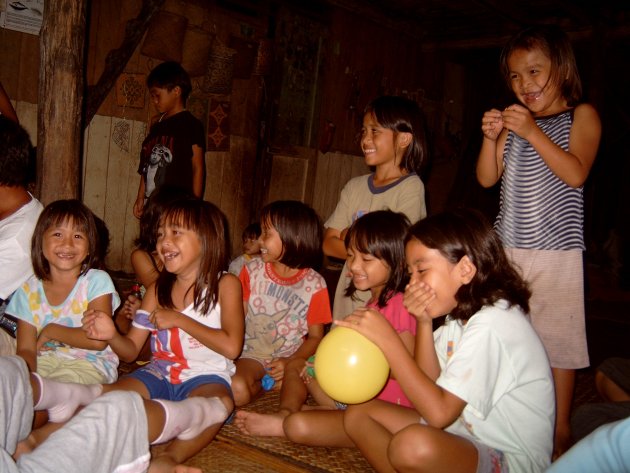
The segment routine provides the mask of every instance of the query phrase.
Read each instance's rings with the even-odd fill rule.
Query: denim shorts
[[[136,370],[127,376],[138,380],[144,384],[148,391],[151,399],[161,399],[173,401],[180,401],[188,398],[191,391],[199,386],[207,384],[218,384],[224,386],[232,398],[231,384],[223,378],[217,375],[200,375],[192,378],[179,384],[172,384],[160,373],[149,365],[147,365]]]

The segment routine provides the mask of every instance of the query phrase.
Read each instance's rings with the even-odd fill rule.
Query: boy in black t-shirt
[[[175,62],[164,62],[153,69],[146,80],[152,100],[159,115],[153,119],[149,133],[143,142],[138,172],[141,176],[137,197],[133,210],[134,215],[140,219],[146,200],[156,188],[166,185],[191,192],[196,196],[202,199],[205,174],[204,150],[205,146],[205,136],[202,123],[185,109],[186,100],[192,89],[190,78],[181,65]]]

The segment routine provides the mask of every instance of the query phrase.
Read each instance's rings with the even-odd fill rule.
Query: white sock
[[[40,386],[40,397],[33,408],[36,410],[48,410],[49,421],[57,423],[64,422],[70,418],[79,406],[85,406],[101,395],[103,388],[101,384],[93,384],[87,385],[75,383],[64,383],[42,377],[36,373],[32,373],[37,379]]]
[[[182,440],[188,440],[194,438],[211,425],[224,422],[228,415],[228,412],[222,401],[217,397],[208,398],[202,397],[191,397],[182,401],[154,400],[162,405],[166,415],[164,428],[159,436],[152,444],[159,444],[170,440],[176,437]]]

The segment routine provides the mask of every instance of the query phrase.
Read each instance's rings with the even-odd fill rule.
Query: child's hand
[[[114,322],[111,316],[101,311],[93,309],[90,309],[84,312],[82,320],[82,329],[86,334],[87,338],[96,340],[107,341],[113,339],[117,332]]]
[[[496,141],[504,126],[503,118],[501,112],[496,109],[492,109],[486,112],[485,112],[482,118],[482,125],[481,129],[485,137],[493,141]]]
[[[51,347],[46,348],[45,346],[49,341],[54,340],[46,334],[48,331],[46,330],[47,324],[38,335],[36,347],[38,352],[41,351],[46,351],[52,349]],[[51,325],[53,324],[48,324]]]
[[[420,322],[432,321],[432,319],[426,311],[427,308],[436,296],[434,290],[429,287],[425,282],[411,281],[406,287],[403,299],[403,304],[410,314],[411,314]]]
[[[334,322],[336,325],[353,329],[360,333],[381,348],[385,346],[394,339],[400,340],[400,338],[392,326],[383,315],[374,309],[362,308],[357,308],[354,312],[343,319]]]
[[[136,200],[133,207],[133,213],[136,218],[140,219],[143,213],[144,205],[144,200],[145,199],[140,196]]]
[[[527,139],[533,130],[537,129],[538,127],[529,109],[521,105],[513,104],[506,108],[502,113],[504,127],[512,131],[522,138]]]
[[[149,320],[154,326],[157,330],[161,330],[173,328],[176,328],[180,326],[178,320],[182,315],[178,312],[173,310],[161,308],[156,308],[149,316]]]
[[[269,375],[277,382],[281,381],[283,379],[285,368],[288,362],[287,358],[276,358],[267,363],[266,369]]]
[[[128,320],[133,320],[135,316],[136,311],[141,307],[142,300],[138,298],[132,294],[130,294],[125,301],[121,310],[121,314]]]
[[[308,358],[300,372],[300,377],[304,382],[305,384],[309,384],[313,380],[315,375],[314,370],[314,355]]]

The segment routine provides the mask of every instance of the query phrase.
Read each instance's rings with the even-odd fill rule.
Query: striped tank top
[[[583,228],[583,187],[573,188],[566,184],[552,172],[529,142],[510,131],[507,137],[503,155],[504,163],[500,196],[500,210],[494,226],[506,247],[527,249],[556,250],[584,249]],[[536,119],[536,123],[551,140],[567,152],[569,145],[569,136],[573,119],[573,109],[559,114]]]

